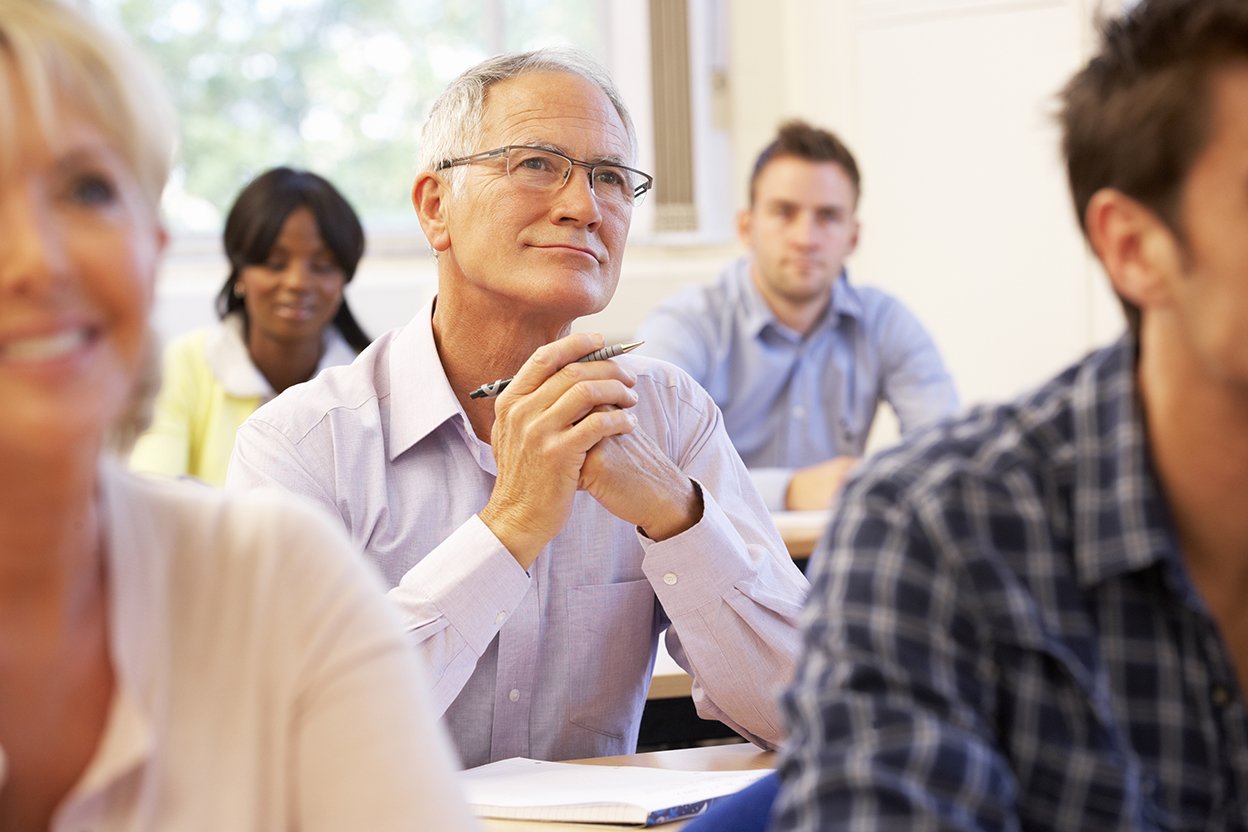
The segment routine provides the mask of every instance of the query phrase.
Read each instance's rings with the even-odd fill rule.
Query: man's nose
[[[589,168],[573,164],[563,184],[556,192],[552,210],[557,217],[556,222],[570,222],[578,225],[595,226],[601,222],[602,218],[598,197],[592,189]]]
[[[792,220],[789,225],[788,236],[794,244],[804,247],[814,246],[816,228],[813,215],[808,212],[799,212]]]

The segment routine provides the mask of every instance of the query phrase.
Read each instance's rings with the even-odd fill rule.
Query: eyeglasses
[[[574,159],[558,152],[544,148],[520,145],[511,145],[459,158],[442,161],[436,166],[437,170],[484,161],[501,157],[505,160],[507,173],[512,182],[524,188],[553,193],[563,187],[569,179],[573,166],[587,168],[591,190],[600,201],[619,206],[638,205],[653,185],[653,177],[641,171],[613,163],[591,163]]]

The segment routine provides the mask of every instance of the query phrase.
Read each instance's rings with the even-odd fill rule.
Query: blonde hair
[[[0,5],[0,163],[10,166],[17,143],[15,132],[18,100],[28,101],[42,134],[55,135],[59,111],[70,109],[101,129],[129,165],[152,208],[156,209],[170,172],[175,136],[173,111],[165,91],[149,64],[140,57],[125,37],[100,23],[86,8],[60,0],[3,0]]]
[[[155,330],[149,326],[137,376],[134,380],[125,408],[111,427],[106,437],[106,448],[119,456],[128,456],[137,440],[151,425],[154,413],[155,400],[160,389],[162,381],[161,363],[158,349],[159,337]]]

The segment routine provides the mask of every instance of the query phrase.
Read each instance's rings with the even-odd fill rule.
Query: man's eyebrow
[[[577,158],[564,147],[547,142],[537,141],[519,141],[510,146],[520,146],[536,148],[555,152],[573,159]],[[617,154],[611,154],[578,161],[583,161],[592,165],[605,164],[622,166],[627,163]]]
[[[544,150],[568,156],[571,155],[561,146],[546,141],[536,140],[526,140],[522,138],[515,141],[509,142],[506,146],[516,148],[528,148]]]

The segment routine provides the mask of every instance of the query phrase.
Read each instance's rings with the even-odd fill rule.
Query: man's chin
[[[829,297],[830,286],[821,282],[817,284],[812,282],[793,282],[780,294],[791,304],[804,305],[824,302]]]
[[[580,283],[574,281],[558,287],[547,287],[547,291],[538,291],[527,294],[524,298],[515,298],[514,302],[518,305],[530,307],[536,315],[559,317],[567,321],[597,313],[605,309],[611,299],[613,293],[604,291],[603,287],[592,282]]]
[[[584,271],[577,271],[557,276],[549,294],[556,303],[581,310],[578,314],[591,314],[605,308],[613,297],[617,284],[617,278],[600,270]]]

